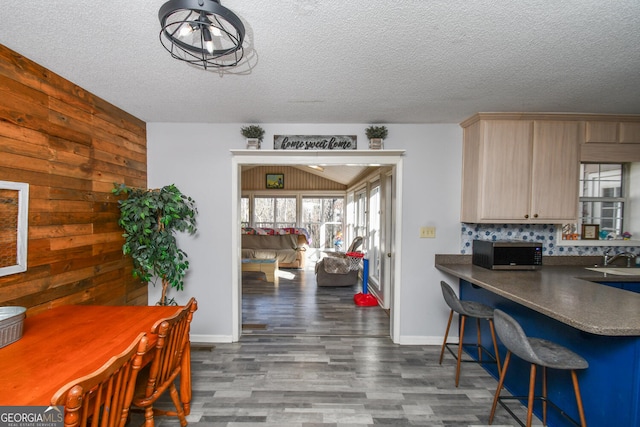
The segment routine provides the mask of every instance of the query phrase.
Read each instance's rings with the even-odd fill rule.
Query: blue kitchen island
[[[436,258],[436,267],[459,280],[461,299],[479,301],[507,312],[519,321],[527,335],[556,341],[584,357],[589,363],[589,368],[578,373],[587,424],[591,426],[640,426],[640,294],[619,288],[637,288],[640,276],[613,276],[587,270],[579,266],[544,266],[539,271],[493,271],[466,263],[456,264],[439,262]],[[548,397],[574,419],[578,419],[577,408],[568,372],[548,370]],[[529,364],[513,356],[504,385],[512,395],[527,395]],[[548,411],[548,425],[554,427],[573,425],[551,408]],[[468,322],[465,332],[465,341],[476,338],[475,322]],[[489,331],[482,329],[482,339],[485,344],[491,342]],[[497,379],[496,366],[487,364],[485,368]],[[540,419],[542,410],[539,403],[534,412]],[[502,361],[507,349],[499,345]],[[611,282],[614,286],[602,284]],[[538,378],[537,387],[542,382]]]

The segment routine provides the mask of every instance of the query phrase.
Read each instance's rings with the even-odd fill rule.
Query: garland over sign
[[[295,135],[274,135],[274,149],[289,150],[355,150],[357,147],[357,135],[345,135],[323,136],[313,135],[309,136]]]

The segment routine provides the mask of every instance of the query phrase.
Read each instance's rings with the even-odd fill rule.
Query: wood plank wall
[[[346,191],[347,186],[311,173],[305,172],[295,167],[278,165],[272,166],[260,166],[244,168],[241,175],[241,186],[243,191],[253,191],[266,190],[266,174],[284,174],[284,190],[269,190],[274,192],[283,191],[297,191],[314,190],[337,191]]]
[[[147,180],[145,123],[0,44],[0,180],[30,183],[27,272],[0,277],[0,305],[28,306],[28,315],[62,304],[114,304],[147,305],[147,287],[131,277],[131,260],[122,256],[123,233],[117,224],[119,213],[116,198],[110,193],[114,182],[123,182],[132,186],[146,187]]]

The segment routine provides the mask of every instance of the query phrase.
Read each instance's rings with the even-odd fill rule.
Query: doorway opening
[[[388,242],[390,250],[386,253],[390,267],[388,273],[391,279],[391,286],[388,297],[391,314],[389,325],[389,334],[394,342],[399,335],[400,326],[399,319],[400,272],[398,267],[400,263],[400,241],[402,188],[402,160],[403,150],[338,152],[311,152],[263,151],[258,153],[254,151],[244,150],[233,150],[232,169],[232,216],[237,219],[236,230],[232,235],[232,247],[235,255],[232,259],[232,282],[234,286],[232,290],[233,334],[233,341],[238,341],[242,333],[242,304],[241,235],[240,207],[242,190],[241,173],[243,167],[255,165],[282,165],[286,166],[301,165],[320,165],[341,166],[356,165],[387,166],[391,168],[394,178],[392,182],[394,191],[393,204],[394,218],[391,222],[393,242]],[[313,272],[305,272],[306,280],[315,280]]]

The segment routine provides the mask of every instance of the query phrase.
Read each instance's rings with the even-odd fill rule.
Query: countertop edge
[[[582,320],[578,317],[585,317],[584,314],[567,315],[561,312],[559,307],[544,304],[539,301],[525,298],[517,292],[517,286],[511,291],[505,290],[506,286],[501,286],[495,283],[491,283],[492,275],[498,278],[505,277],[503,272],[497,272],[474,266],[462,259],[463,263],[444,263],[436,262],[435,266],[438,270],[447,273],[481,287],[489,291],[582,331],[598,335],[611,336],[640,336],[640,324],[634,324],[630,318],[628,325],[621,324],[611,325],[606,325],[604,321],[598,322],[593,322],[588,319]],[[570,294],[573,289],[578,286],[583,286],[592,293],[597,292],[600,297],[615,300],[623,298],[628,299],[626,295],[619,294],[619,292],[630,292],[612,288],[595,282],[606,280],[601,277],[589,276],[586,272],[578,278],[577,273],[585,267],[579,266],[580,270],[568,267],[565,279],[566,285],[562,291]],[[559,271],[563,272],[560,268],[551,267],[557,276]],[[633,294],[633,299],[640,301],[640,294]],[[627,277],[626,280],[612,280],[615,281],[639,281]],[[440,258],[436,261],[453,260],[449,258]],[[542,276],[537,276],[539,281],[543,281]],[[532,281],[530,274],[526,280]]]

